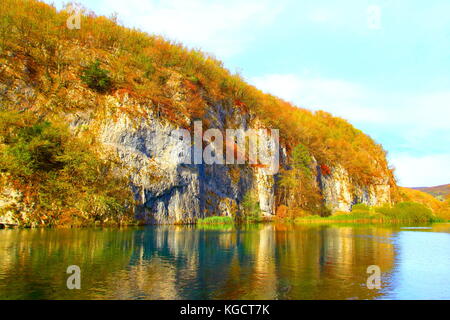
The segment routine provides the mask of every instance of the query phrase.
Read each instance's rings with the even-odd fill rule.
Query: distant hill
[[[412,188],[399,187],[400,195],[401,197],[401,201],[407,201],[420,203],[429,207],[435,212],[440,211],[441,207],[442,209],[443,202],[438,200],[437,198],[428,193]]]
[[[413,189],[428,193],[437,198],[441,200],[443,200],[449,196],[450,194],[450,184],[445,184],[447,185],[442,185],[430,187],[419,187],[413,188]]]

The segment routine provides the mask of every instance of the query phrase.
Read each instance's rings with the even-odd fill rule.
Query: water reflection
[[[169,226],[117,229],[21,230],[0,230],[0,299],[308,299],[443,298],[450,298],[449,272],[450,225],[436,225],[429,229],[404,229],[387,226],[302,226],[286,224],[258,224],[235,229],[230,227],[203,227]],[[67,290],[66,285],[66,267],[73,264],[80,266],[82,290]],[[366,288],[367,275],[366,270],[369,265],[378,265],[382,272],[382,290],[370,290]],[[427,254],[414,257],[415,248]],[[426,273],[424,277],[416,277],[419,272]],[[429,259],[436,262],[430,268]],[[419,284],[413,284],[418,278]]]

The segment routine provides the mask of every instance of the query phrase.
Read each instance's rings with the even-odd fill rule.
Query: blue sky
[[[102,15],[117,13],[122,24],[165,36],[211,53],[224,62],[230,70],[240,72],[245,79],[265,91],[312,110],[323,109],[348,120],[371,136],[388,150],[390,163],[395,167],[400,186],[428,186],[450,183],[450,1],[446,0],[374,0],[310,1],[288,0],[229,0],[225,1],[175,0],[156,1],[150,0],[77,0],[84,6]],[[47,1],[61,8],[66,1]]]

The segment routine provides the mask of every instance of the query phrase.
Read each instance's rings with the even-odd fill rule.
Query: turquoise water
[[[182,226],[155,226],[114,229],[52,229],[0,230],[0,299],[7,299],[450,299],[450,224],[436,224],[419,228],[404,226],[321,225],[259,224],[236,228],[222,226],[206,227]],[[66,283],[69,275],[65,272],[70,265],[80,266],[81,290],[68,290]],[[381,269],[381,287],[370,290],[366,285],[369,275],[367,269],[372,264]]]

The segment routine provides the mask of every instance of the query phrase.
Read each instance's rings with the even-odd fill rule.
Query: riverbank
[[[363,204],[354,205],[352,212],[338,212],[326,217],[312,214],[307,216],[286,218],[280,218],[274,217],[273,219],[265,218],[256,218],[248,223],[257,223],[274,221],[285,222],[291,222],[299,224],[312,223],[336,223],[369,224],[390,224],[413,223],[427,223],[446,222],[449,220],[436,216],[431,209],[419,203],[411,202],[402,202],[390,207],[386,206],[382,207],[370,207]],[[216,216],[197,220],[197,225],[229,225],[243,223],[235,220],[231,217],[223,217]]]
[[[294,223],[300,224],[315,223],[335,223],[368,224],[392,224],[415,223],[429,223],[446,222],[448,221],[438,218],[432,219],[424,221],[417,221],[409,219],[399,219],[391,218],[379,215],[372,216],[363,214],[345,214],[347,215],[332,216],[328,217],[312,216],[301,217],[294,219]]]
[[[34,224],[26,224],[8,223],[0,222],[0,229],[16,229],[14,228],[23,229],[44,229],[48,228],[53,229],[75,229],[79,228],[79,229],[96,227],[107,228],[116,228],[131,227],[142,226],[147,225],[139,221],[132,221],[121,223],[120,222],[106,221],[107,222],[95,221],[97,222],[80,223],[74,224],[52,225],[38,224],[40,225]]]
[[[432,210],[421,204],[412,202],[402,202],[390,207],[370,207],[362,204],[354,205],[351,213],[339,212],[327,217],[323,217],[316,215],[295,218],[294,223],[364,223],[387,223],[391,224],[408,223],[423,223],[446,222],[447,220],[435,215]]]
[[[230,226],[242,224],[252,224],[274,222],[284,222],[300,224],[323,223],[340,223],[363,224],[398,224],[405,223],[412,224],[425,223],[448,222],[449,220],[438,216],[430,209],[422,204],[411,202],[402,202],[390,207],[386,206],[382,207],[371,207],[361,204],[354,205],[352,212],[338,212],[326,217],[312,214],[306,216],[281,218],[274,216],[273,218],[257,216],[240,220],[227,216],[214,216],[198,219],[195,224],[203,227],[215,225],[218,226],[225,225]],[[21,226],[15,225],[14,227],[24,228],[41,227],[70,228],[103,227],[108,227],[117,228],[146,225],[140,221],[128,221],[125,223],[119,223],[112,221],[102,222],[98,221],[94,223],[76,224],[49,226],[42,225],[36,226],[25,225]],[[1,230],[4,223],[0,223]],[[187,224],[185,223],[176,223],[179,224]]]

